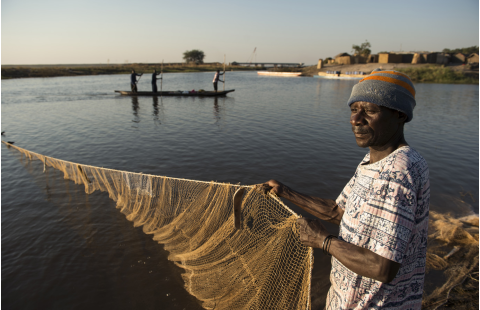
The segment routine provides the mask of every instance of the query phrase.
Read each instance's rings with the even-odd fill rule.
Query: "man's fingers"
[[[260,193],[267,195],[268,193],[272,188],[266,183],[262,183],[264,184],[259,184],[255,186],[255,190]]]

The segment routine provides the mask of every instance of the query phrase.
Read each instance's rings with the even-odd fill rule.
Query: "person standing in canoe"
[[[220,73],[219,69],[218,71],[217,69],[215,76],[213,80],[214,91],[217,92],[217,87],[218,81],[222,82],[223,83],[222,79],[221,81],[220,79],[220,75],[222,75],[226,72],[222,73]]]
[[[135,93],[137,92],[137,82],[136,78],[137,76],[141,76],[144,74],[138,74],[134,71],[136,70],[132,70],[131,77],[130,75],[131,83],[131,91]]]
[[[157,80],[157,76],[161,74],[162,73],[157,73],[156,69],[155,69],[153,74],[152,75],[152,82],[151,80],[152,86],[152,92],[157,93],[157,86],[156,82]],[[159,78],[162,79],[162,77]]]

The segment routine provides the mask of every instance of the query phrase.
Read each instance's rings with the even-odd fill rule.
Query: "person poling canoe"
[[[156,69],[155,69],[153,74],[152,75],[152,82],[151,80],[152,86],[152,92],[157,93],[157,86],[156,82],[157,80],[157,76],[161,74],[162,73],[157,73]],[[159,79],[163,79],[161,76]]]
[[[131,91],[133,92],[137,92],[137,82],[136,77],[138,76],[140,77],[144,74],[138,74],[134,71],[136,70],[132,70],[131,77],[130,75],[131,83]]]
[[[224,81],[220,80],[220,75],[222,75],[226,72],[222,73],[220,73],[220,70],[217,70],[215,76],[213,80],[214,91],[217,92],[217,85],[219,80],[220,82],[224,83]]]

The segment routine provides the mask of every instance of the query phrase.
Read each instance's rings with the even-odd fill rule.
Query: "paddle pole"
[[[225,77],[226,79],[225,70],[225,56],[226,56],[224,53],[224,72],[223,76],[224,74],[223,87],[223,91],[225,91]]]
[[[163,90],[163,60],[162,58],[161,73],[161,93]]]
[[[140,75],[139,79],[138,79],[135,84],[137,87],[138,83],[143,75],[144,74]],[[137,90],[138,92],[138,89]]]

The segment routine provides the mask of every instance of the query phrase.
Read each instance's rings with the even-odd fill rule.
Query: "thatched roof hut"
[[[350,64],[354,63],[352,56],[351,56],[347,53],[341,53],[335,56],[335,63],[340,64]]]
[[[479,54],[475,53],[473,53],[468,56],[467,61],[469,63],[479,63]]]
[[[456,53],[451,56],[451,62],[456,63],[465,63],[466,59],[466,56],[462,53]]]

